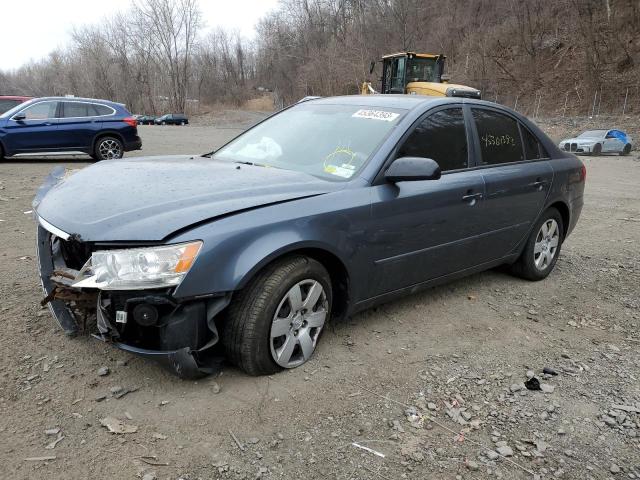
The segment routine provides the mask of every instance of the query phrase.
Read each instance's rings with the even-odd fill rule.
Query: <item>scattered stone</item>
[[[466,465],[469,470],[476,471],[480,468],[480,465],[475,461],[468,461],[467,460]]]
[[[544,367],[543,369],[543,373],[547,375],[556,376],[558,375],[557,371],[549,367]]]
[[[99,395],[95,397],[95,401],[98,402],[104,401],[107,397],[107,395],[105,394],[99,394]]]
[[[543,383],[541,384],[540,385],[540,389],[546,394],[550,394],[554,392],[555,388],[555,386],[549,384]]]
[[[109,375],[110,371],[110,370],[108,367],[104,366],[100,368],[99,368],[97,372],[97,375],[100,376],[105,376]]]
[[[495,451],[494,450],[490,450],[485,453],[486,457],[490,460],[496,460],[499,458],[499,454]]]
[[[153,433],[152,438],[159,440],[166,440],[168,437],[166,435],[159,433]]]
[[[616,464],[612,464],[610,468],[610,472],[614,474],[620,473],[621,472],[621,468],[617,465]]]
[[[57,435],[60,433],[61,429],[59,428],[55,428],[51,429],[45,430],[45,434],[50,436]]]
[[[119,393],[123,391],[123,387],[119,386],[114,386],[110,388],[110,392],[114,395]]]
[[[142,480],[157,480],[157,474],[154,472],[148,472],[143,475]]]
[[[529,379],[534,377],[535,376],[535,372],[532,370],[528,370],[526,373],[527,378]]]
[[[529,390],[533,391],[537,391],[541,390],[541,385],[539,381],[536,377],[528,378],[530,379],[525,382],[525,387]]]
[[[256,437],[252,437],[247,440],[247,443],[251,444],[255,444],[259,443],[260,439]]]
[[[512,448],[508,446],[504,445],[506,446],[500,446],[496,449],[497,453],[505,457],[509,457],[513,456],[514,453]]]
[[[608,346],[609,350],[611,350],[613,352],[620,352],[620,348],[618,346],[611,344],[606,345]]]
[[[220,386],[217,382],[213,381],[212,380],[211,385],[212,393],[217,394],[221,391],[221,387]]]
[[[511,385],[510,387],[510,391],[512,392],[516,392],[522,390],[525,386],[521,381],[520,383],[516,383]]]
[[[118,434],[134,433],[138,431],[138,426],[125,424],[122,420],[110,416],[104,418],[100,420],[101,425],[107,428],[111,433]]]

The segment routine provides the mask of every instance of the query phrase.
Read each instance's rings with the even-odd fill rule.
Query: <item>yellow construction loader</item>
[[[383,70],[381,80],[381,88],[379,92],[374,89],[369,81],[363,83],[361,87],[361,94],[403,94],[451,97],[481,98],[481,92],[473,87],[449,83],[448,77],[444,74],[445,56],[441,54],[435,54],[408,52],[400,52],[382,57]],[[376,62],[371,62],[370,74],[374,73]]]

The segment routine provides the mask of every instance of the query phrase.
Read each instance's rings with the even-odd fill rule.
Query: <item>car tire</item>
[[[549,207],[540,217],[532,229],[521,255],[511,267],[511,273],[522,278],[533,281],[538,281],[547,277],[554,268],[559,256],[564,237],[564,227],[562,217],[557,209]]]
[[[124,154],[124,148],[122,143],[118,138],[111,136],[106,136],[98,139],[95,145],[93,158],[99,161],[104,160],[121,159]]]
[[[592,151],[592,155],[601,155],[602,151],[602,146],[600,143],[596,143],[598,144],[595,144]]]
[[[632,146],[630,145],[632,144],[626,144],[621,152],[619,153],[621,156],[625,156],[630,154]]]
[[[312,355],[324,326],[330,317],[332,297],[331,282],[328,272],[318,261],[305,256],[295,255],[278,260],[265,268],[244,288],[236,294],[227,310],[221,330],[223,343],[228,359],[247,373],[254,376],[272,374],[287,368],[293,368],[305,363]]]
[[[181,124],[181,126],[185,126],[186,124],[186,122],[182,121]]]

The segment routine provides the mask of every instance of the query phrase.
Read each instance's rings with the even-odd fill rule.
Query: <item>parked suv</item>
[[[0,114],[4,113],[9,110],[20,104],[32,99],[32,97],[20,96],[0,96]]]
[[[162,116],[155,119],[155,125],[188,125],[189,121],[185,114],[167,114]]]
[[[31,100],[15,107],[0,116],[0,158],[27,153],[79,152],[88,154],[97,160],[121,158],[126,151],[141,149],[141,141],[137,131],[137,122],[122,104],[102,100],[60,97],[45,97]]]

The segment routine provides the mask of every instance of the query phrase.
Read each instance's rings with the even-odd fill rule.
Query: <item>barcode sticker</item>
[[[351,117],[369,119],[385,121],[391,122],[398,118],[400,114],[392,112],[385,111],[379,110],[373,110],[361,109],[354,113]]]
[[[127,312],[125,311],[116,311],[116,323],[120,323],[124,324],[127,323]]]

